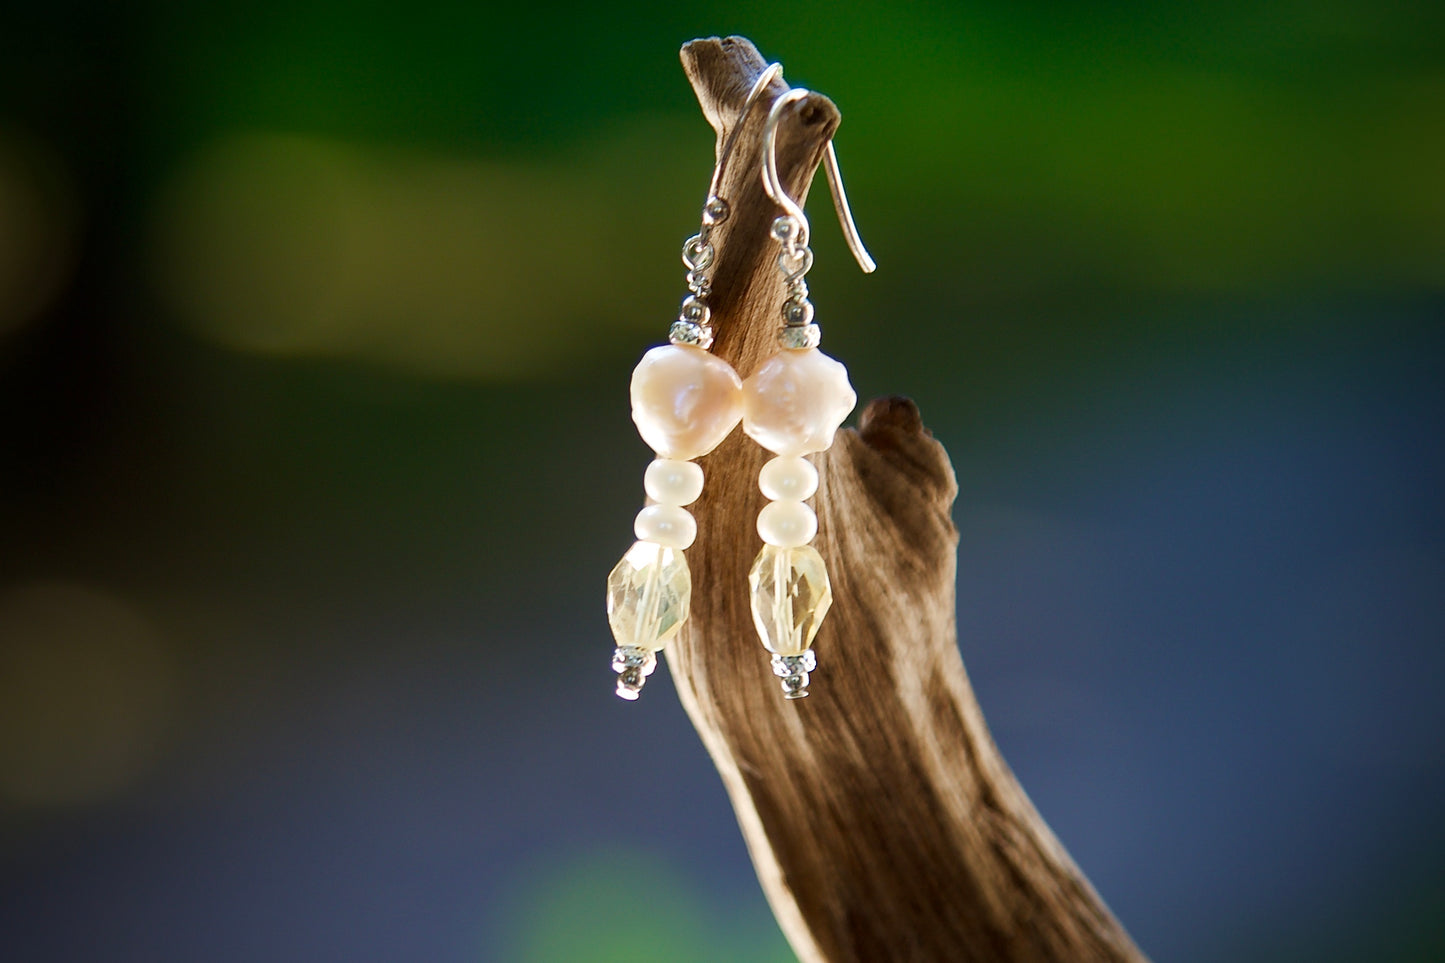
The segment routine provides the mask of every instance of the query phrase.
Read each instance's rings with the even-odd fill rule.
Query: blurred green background
[[[636,357],[663,336],[684,291],[678,247],[696,228],[714,144],[676,60],[682,41],[738,33],[843,110],[837,148],[877,275],[859,274],[816,193],[814,296],[831,353],[847,362],[860,396],[910,394],[960,474],[960,645],[999,744],[1045,816],[1147,953],[1173,961],[1445,960],[1445,699],[1445,7],[1422,2],[661,4],[59,3],[7,7],[0,47],[0,947],[20,961],[781,961],[792,958],[759,893],[726,799],[661,670],[637,706],[613,698],[601,584],[629,540],[648,452],[631,429],[624,388]]]

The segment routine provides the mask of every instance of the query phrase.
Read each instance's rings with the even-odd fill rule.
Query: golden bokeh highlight
[[[75,805],[103,801],[133,786],[159,760],[174,704],[174,664],[155,625],[129,602],[107,591],[80,584],[38,581],[0,592],[0,798],[14,804],[33,806]]]
[[[161,295],[178,319],[204,337],[237,350],[274,355],[349,358],[434,376],[507,380],[535,375],[585,357],[599,330],[637,313],[635,291],[660,275],[657,265],[643,265],[609,235],[629,229],[605,170],[569,171],[532,163],[461,160],[413,151],[358,147],[314,136],[251,132],[224,137],[195,155],[173,176],[159,201],[152,260]],[[652,318],[655,329],[664,330],[667,319]]]

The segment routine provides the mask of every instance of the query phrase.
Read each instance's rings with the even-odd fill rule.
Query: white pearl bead
[[[663,459],[689,460],[711,452],[731,432],[741,418],[741,382],[733,368],[725,361],[697,347],[669,344],[650,349],[635,368],[631,382],[632,416],[644,441]]]
[[[703,489],[704,477],[701,467],[689,461],[658,459],[649,464],[644,475],[644,488],[649,497],[662,505],[682,506],[689,505],[699,497]]]
[[[762,540],[768,544],[783,548],[791,548],[806,545],[814,538],[817,530],[817,517],[808,505],[795,501],[772,501],[760,511],[757,521],[757,529]]]
[[[779,456],[765,463],[759,474],[759,487],[766,497],[773,500],[801,501],[810,497],[817,491],[818,477],[816,469],[811,463],[799,456]]]
[[[831,446],[835,432],[856,404],[856,395],[849,383],[845,366],[816,349],[788,350],[778,352],[758,367],[743,384],[743,419],[745,432],[765,448],[779,455],[801,455],[825,450]]]
[[[697,529],[693,516],[682,507],[663,505],[652,505],[641,510],[636,517],[634,524],[634,533],[639,540],[658,544],[679,550],[688,548],[695,540]]]

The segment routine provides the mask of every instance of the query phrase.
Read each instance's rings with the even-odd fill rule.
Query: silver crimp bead
[[[686,320],[679,320],[672,323],[669,332],[669,341],[673,344],[695,346],[706,350],[711,348],[713,341],[713,334],[710,326]]]
[[[821,341],[821,333],[818,325],[810,323],[802,326],[785,326],[779,329],[778,338],[780,345],[786,349],[806,349],[818,347]]]
[[[816,669],[816,658],[814,652],[810,649],[799,655],[773,655],[771,662],[773,673],[780,678],[784,697],[790,701],[808,696],[809,673]]]
[[[621,646],[615,649],[612,664],[613,671],[618,674],[616,694],[625,700],[636,701],[647,678],[655,671],[657,664],[656,656],[653,651],[637,646]]]

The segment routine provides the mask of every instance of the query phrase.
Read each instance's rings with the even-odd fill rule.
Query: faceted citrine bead
[[[799,655],[809,648],[832,601],[831,588],[824,562],[817,550],[807,545],[789,548],[765,545],[750,570],[751,605],[756,627],[765,646],[777,655]]]
[[[608,579],[607,609],[609,621],[618,646],[635,646],[655,651],[661,649],[677,633],[689,614],[691,582],[689,569],[683,551],[648,541],[637,541],[611,572]]]

